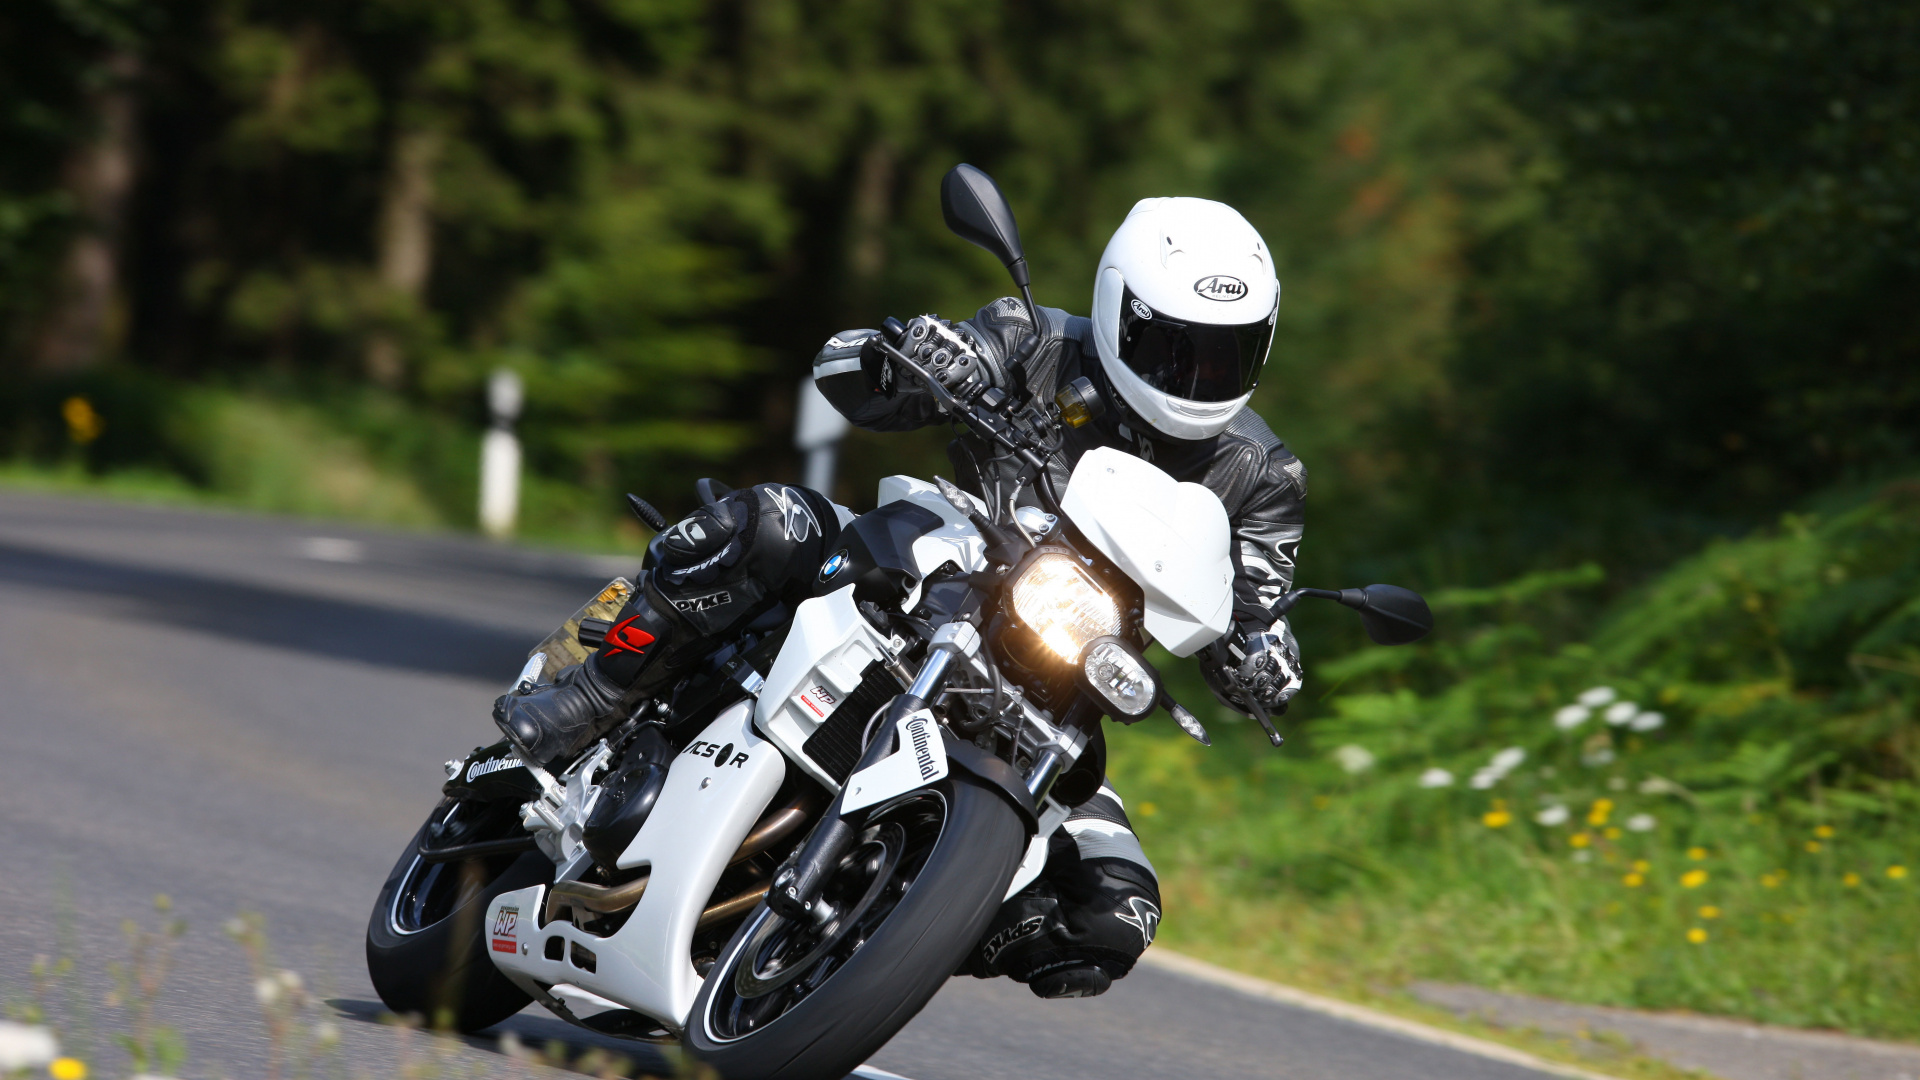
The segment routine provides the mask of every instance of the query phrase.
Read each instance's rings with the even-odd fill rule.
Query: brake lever
[[[1236,668],[1226,662],[1225,649],[1221,642],[1217,640],[1209,647],[1215,662],[1219,665],[1224,676],[1235,690],[1239,691],[1240,697],[1254,717],[1265,731],[1273,747],[1280,748],[1285,741],[1273,725],[1267,713],[1249,687],[1241,682]]]

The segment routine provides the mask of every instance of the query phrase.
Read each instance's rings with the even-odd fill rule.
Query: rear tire
[[[906,890],[896,898],[857,879],[846,892],[849,898],[874,894],[877,926],[855,920],[846,940],[787,969],[764,966],[785,933],[802,938],[762,904],[745,920],[707,978],[690,1015],[684,1046],[727,1080],[821,1080],[843,1077],[889,1040],[922,1009],[975,946],[1001,902],[1026,847],[1024,825],[1003,795],[971,777],[957,772],[940,783],[904,798],[868,818],[867,866],[885,866],[867,881],[893,876]],[[933,799],[944,816],[930,850],[913,840],[915,827],[924,830]],[[860,873],[861,848],[856,848],[835,878]],[[906,838],[899,853],[887,849],[895,834]],[[920,817],[920,824],[894,825],[904,815]],[[817,986],[801,991],[819,972],[826,972]],[[741,997],[743,987],[758,997]]]
[[[484,808],[485,804],[443,802],[408,844],[383,885],[368,924],[366,950],[369,976],[382,1001],[397,1015],[417,1014],[432,1026],[473,1033],[518,1013],[533,999],[505,977],[491,961],[483,923],[486,907],[499,894],[551,881],[555,865],[538,850],[431,867],[417,858],[431,826],[459,807]]]

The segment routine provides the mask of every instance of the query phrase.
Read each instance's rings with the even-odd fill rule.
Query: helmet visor
[[[1256,386],[1271,343],[1277,307],[1260,321],[1242,324],[1187,323],[1165,315],[1138,299],[1128,287],[1121,297],[1118,356],[1146,384],[1170,396],[1198,402],[1222,402],[1243,396]]]

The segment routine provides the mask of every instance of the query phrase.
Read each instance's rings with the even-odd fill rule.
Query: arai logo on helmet
[[[828,581],[844,569],[849,561],[849,554],[847,549],[841,549],[833,554],[821,567],[818,577],[821,582]]]
[[[1131,301],[1131,308],[1135,316],[1143,320],[1151,320],[1153,317],[1152,309],[1137,298]]]
[[[1194,290],[1198,295],[1211,300],[1227,302],[1240,299],[1248,295],[1248,286],[1240,279],[1226,275],[1211,275],[1195,282]]]

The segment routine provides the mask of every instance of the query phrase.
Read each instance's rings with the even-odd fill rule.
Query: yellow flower
[[[1902,865],[1891,865],[1886,870],[1886,876],[1891,879],[1896,880],[1900,880],[1906,878],[1908,874],[1907,868]]]
[[[1842,883],[1846,888],[1858,887],[1861,883],[1861,878],[1859,874],[1854,872],[1848,872],[1843,876]]]
[[[1681,875],[1680,882],[1684,888],[1697,888],[1706,883],[1709,875],[1705,870],[1695,869]]]
[[[1313,797],[1312,802],[1314,809],[1319,810],[1325,809],[1329,806],[1331,801],[1330,797],[1323,795],[1317,795]]]
[[[1704,860],[1708,857],[1708,853],[1705,848],[1696,846],[1689,849],[1686,854],[1689,859],[1696,861],[1700,861]]]
[[[1482,818],[1483,823],[1486,827],[1496,829],[1505,827],[1512,822],[1512,816],[1506,809],[1495,809],[1484,814]]]
[[[1763,874],[1759,880],[1763,887],[1771,889],[1776,888],[1781,884],[1781,879],[1774,874]]]
[[[104,428],[104,422],[87,398],[75,395],[65,400],[62,406],[62,415],[67,424],[71,441],[78,445],[84,445],[98,438]]]
[[[1588,833],[1582,832],[1573,834],[1569,838],[1569,842],[1575,849],[1582,849],[1588,847],[1591,843],[1591,837]]]
[[[1834,828],[1828,825],[1820,825],[1815,828],[1814,832],[1816,836],[1822,839],[1828,839],[1833,837],[1835,833]]]
[[[1720,917],[1721,911],[1717,906],[1711,905],[1706,905],[1698,908],[1698,914],[1700,918],[1708,920],[1716,919]]]
[[[1606,798],[1600,798],[1593,803],[1587,818],[1590,825],[1597,826],[1605,825],[1614,806],[1613,802]]]
[[[1617,827],[1609,827],[1604,830],[1605,837],[1610,840],[1619,840],[1623,834],[1621,829]]]
[[[1815,840],[1810,840],[1805,843],[1805,850],[1809,853],[1817,853],[1822,850],[1822,846],[1820,842]]]
[[[1632,865],[1633,871],[1637,873],[1644,874],[1648,873],[1651,868],[1651,864],[1646,860],[1635,860]]]
[[[1688,930],[1686,936],[1687,941],[1696,945],[1703,944],[1707,941],[1709,936],[1705,928],[1695,927]]]
[[[1622,878],[1623,884],[1630,888],[1639,888],[1644,882],[1644,876],[1638,872],[1630,872]]]
[[[1144,801],[1138,805],[1139,813],[1143,816],[1148,817],[1156,815],[1158,809],[1156,804],[1150,801]]]
[[[59,1057],[48,1064],[49,1074],[54,1080],[84,1080],[87,1075],[87,1069],[83,1061],[70,1057]]]

